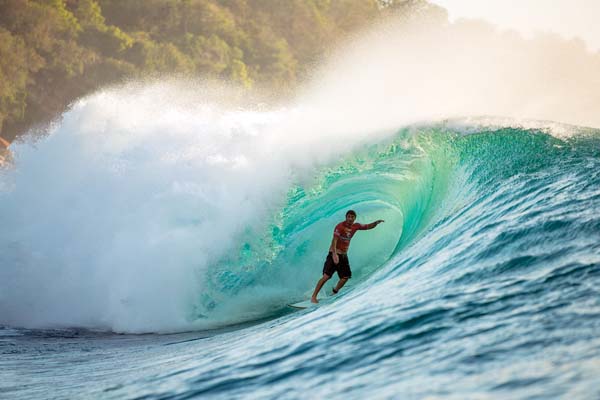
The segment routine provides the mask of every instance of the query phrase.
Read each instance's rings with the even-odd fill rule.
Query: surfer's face
[[[352,225],[354,222],[356,218],[356,216],[352,214],[348,214],[347,216],[346,214],[346,223],[350,225]]]

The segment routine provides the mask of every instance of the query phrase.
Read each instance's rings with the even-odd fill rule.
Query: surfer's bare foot
[[[314,297],[311,298],[311,303],[318,303],[318,300]]]

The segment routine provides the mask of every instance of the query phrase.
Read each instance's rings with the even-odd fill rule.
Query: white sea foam
[[[259,138],[261,132],[277,118],[277,114],[219,110],[209,105],[183,106],[167,99],[174,94],[168,85],[151,85],[129,94],[127,88],[102,92],[77,102],[54,126],[47,137],[34,144],[14,144],[15,167],[4,174],[6,189],[0,196],[2,207],[1,256],[3,284],[0,293],[0,323],[31,327],[62,326],[85,326],[127,331],[175,330],[189,328],[189,314],[202,284],[198,278],[207,265],[232,248],[232,238],[248,225],[259,223],[269,204],[280,196],[277,185],[288,170],[272,167]]]

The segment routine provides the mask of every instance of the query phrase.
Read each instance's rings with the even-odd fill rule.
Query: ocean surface
[[[148,109],[122,110],[123,95],[102,94],[77,103],[38,140],[13,144],[14,165],[0,174],[0,399],[181,399],[198,398],[489,399],[600,399],[600,130],[548,122],[476,119],[425,122],[359,134],[344,142],[329,132],[283,139],[278,128],[290,113],[163,109],[150,121]],[[349,253],[353,276],[337,297],[329,296],[336,277],[325,285],[321,306],[296,312],[286,305],[309,297],[320,275],[334,227],[351,207],[358,213],[358,223],[384,219],[386,223],[355,235]]]

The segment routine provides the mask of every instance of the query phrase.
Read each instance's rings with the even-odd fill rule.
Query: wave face
[[[300,397],[302,390],[319,386],[318,394],[398,394],[478,397],[489,393],[547,397],[600,395],[593,379],[598,375],[600,308],[600,135],[597,130],[555,124],[503,122],[460,121],[415,125],[388,133],[368,133],[337,142],[316,135],[290,140],[281,131],[281,121],[296,111],[266,112],[225,112],[203,106],[190,110],[166,107],[150,122],[151,103],[122,108],[132,99],[107,93],[77,103],[42,141],[14,145],[15,166],[2,171],[0,253],[0,324],[28,328],[80,327],[121,332],[172,332],[205,329],[268,318],[272,321],[221,335],[223,343],[190,344],[180,350],[195,357],[153,377],[168,391],[153,396],[212,394],[230,398],[246,393]],[[333,229],[350,207],[358,211],[358,221],[387,220],[375,230],[356,233],[349,253],[354,277],[335,302],[304,312],[288,314],[285,304],[308,297],[319,277]],[[125,397],[140,384],[130,383],[106,396]],[[334,370],[331,385],[320,386]]]

